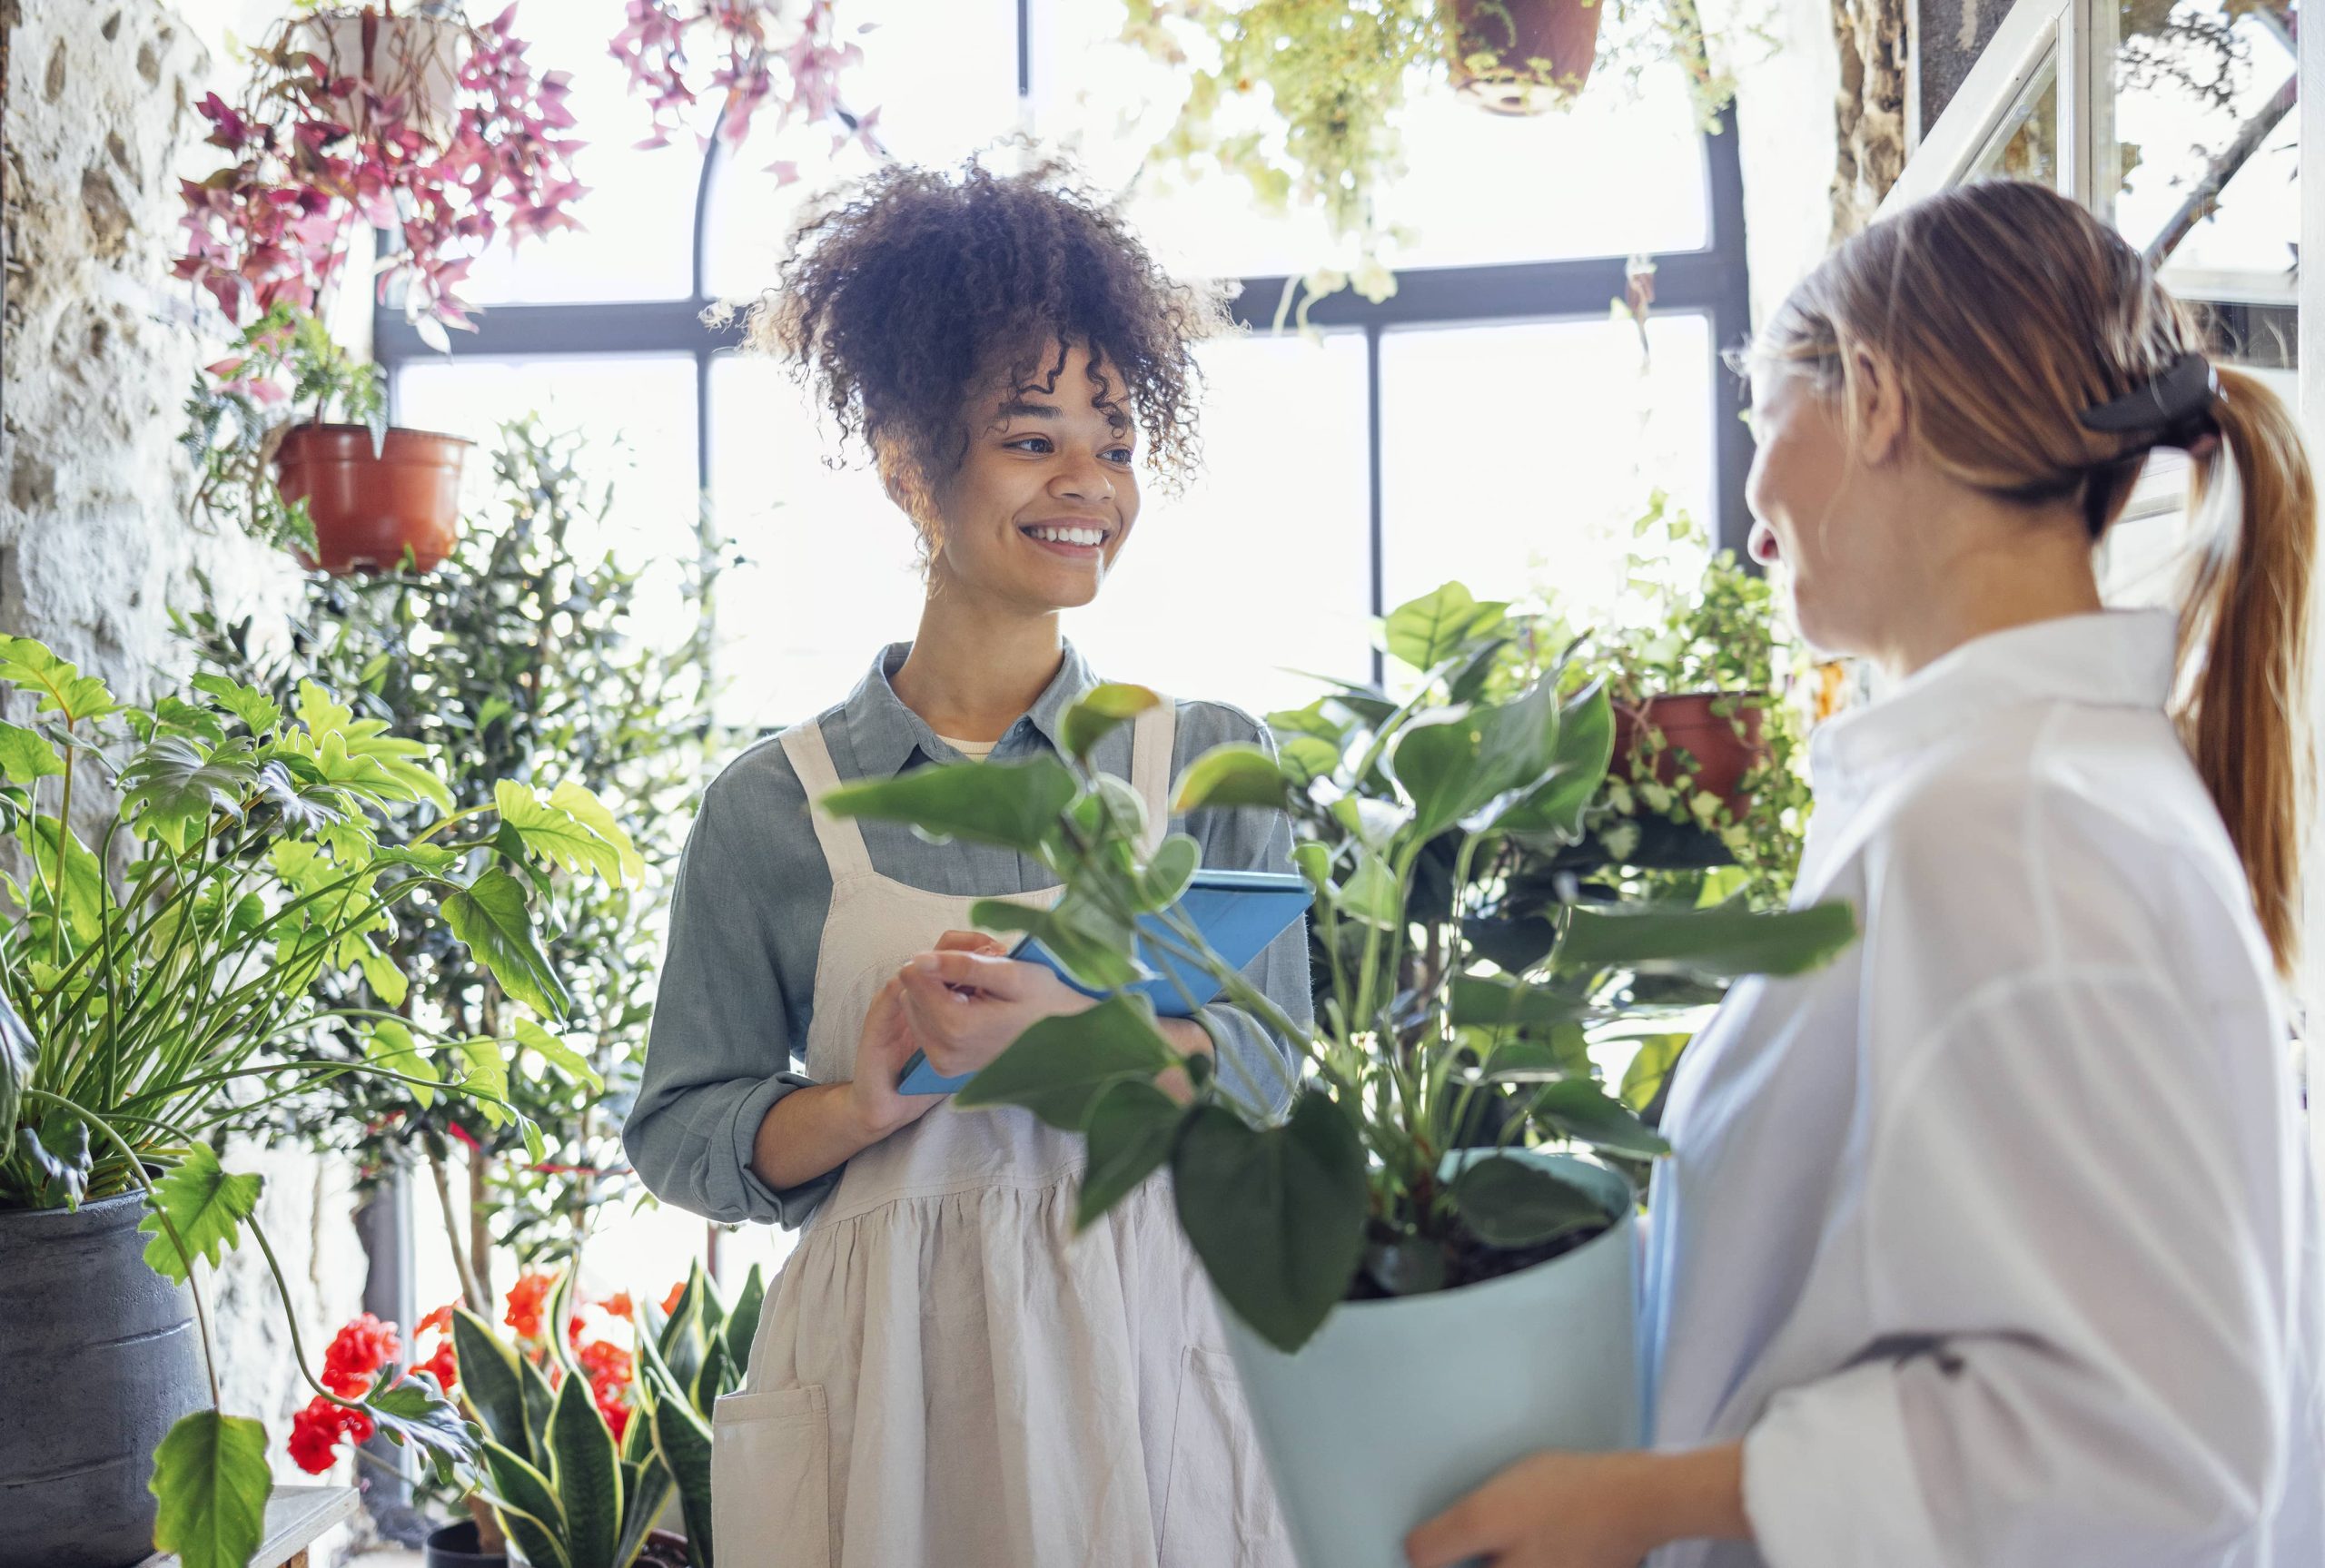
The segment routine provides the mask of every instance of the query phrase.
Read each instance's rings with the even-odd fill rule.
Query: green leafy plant
[[[504,427],[494,457],[494,500],[484,516],[470,519],[454,552],[431,574],[308,579],[286,647],[267,648],[253,624],[200,610],[181,624],[206,667],[280,695],[310,678],[331,685],[392,735],[430,747],[457,807],[493,803],[499,780],[556,777],[619,803],[634,847],[616,881],[597,874],[587,838],[534,883],[545,957],[577,998],[564,1027],[552,1035],[519,1020],[529,1046],[565,1062],[566,1073],[516,1075],[508,1092],[544,1136],[546,1157],[530,1156],[511,1126],[493,1124],[466,1102],[395,1080],[351,1077],[332,1084],[332,1104],[307,1103],[286,1129],[354,1152],[368,1178],[411,1162],[429,1173],[465,1302],[478,1311],[493,1299],[492,1253],[508,1247],[521,1268],[581,1246],[594,1218],[642,1197],[618,1141],[643,1051],[669,880],[687,813],[717,742],[707,713],[710,610],[722,562],[706,519],[690,558],[626,562],[604,545],[610,490],[583,474],[582,439],[522,419]],[[332,1001],[404,1011],[457,1034],[498,1033],[511,1012],[507,989],[476,956],[425,921],[401,921],[375,939],[410,990],[384,996],[360,972],[318,977]],[[685,607],[677,631],[656,633],[642,600],[654,592]],[[358,1060],[365,1044],[357,1031],[340,1030],[322,1048]],[[465,1219],[456,1214],[452,1186],[465,1155],[469,1203]],[[423,825],[402,813],[381,826],[391,843]]]
[[[764,1300],[761,1275],[754,1267],[730,1311],[698,1266],[667,1318],[644,1307],[637,1330],[635,1411],[618,1438],[609,1427],[564,1333],[572,1272],[564,1273],[550,1298],[547,1331],[538,1350],[503,1339],[480,1316],[462,1308],[453,1315],[453,1337],[463,1398],[482,1427],[483,1492],[507,1536],[536,1568],[625,1568],[637,1560],[653,1522],[676,1486],[687,1524],[687,1553],[693,1568],[712,1568],[714,1547],[710,1512],[711,1415],[717,1398],[741,1386]]]
[[[1350,249],[1342,267],[1320,267],[1302,279],[1311,300],[1350,285],[1376,301],[1396,291],[1384,251],[1411,238],[1380,218],[1379,191],[1403,172],[1401,113],[1410,92],[1444,88],[1452,65],[1487,66],[1479,47],[1489,30],[1466,31],[1446,0],[1378,0],[1354,6],[1341,0],[1130,0],[1122,37],[1190,78],[1189,94],[1174,123],[1151,151],[1150,163],[1192,172],[1208,166],[1244,178],[1263,207],[1279,212],[1295,204],[1320,210],[1335,242]],[[1700,119],[1710,125],[1733,95],[1733,83],[1711,67],[1695,0],[1610,0],[1634,72],[1653,59],[1676,58],[1687,74]],[[1503,69],[1529,64],[1495,59]]]
[[[320,318],[291,304],[277,304],[241,332],[229,357],[204,368],[187,400],[183,443],[199,468],[195,507],[201,516],[238,525],[252,537],[277,548],[313,555],[318,546],[305,501],[284,502],[270,467],[277,449],[304,409],[308,421],[322,424],[335,409],[345,421],[368,427],[376,456],[388,434],[384,375],[377,366],[357,359],[335,343]]]
[[[1038,1022],[959,1092],[958,1106],[1019,1105],[1089,1143],[1078,1218],[1085,1225],[1159,1169],[1171,1169],[1179,1219],[1220,1294],[1257,1333],[1286,1351],[1299,1347],[1341,1300],[1449,1288],[1547,1260],[1614,1220],[1588,1188],[1509,1150],[1559,1143],[1636,1160],[1662,1152],[1661,1140],[1596,1080],[1584,1050],[1593,1031],[1635,1024],[1654,1008],[1630,994],[1635,975],[1794,972],[1821,962],[1854,938],[1853,914],[1838,906],[1764,916],[1737,909],[1598,911],[1568,903],[1506,937],[1490,960],[1464,935],[1474,865],[1516,832],[1572,842],[1608,769],[1613,715],[1603,686],[1560,695],[1561,666],[1499,702],[1479,698],[1482,606],[1420,629],[1423,695],[1374,716],[1350,775],[1388,781],[1389,797],[1335,794],[1291,745],[1281,762],[1258,746],[1222,746],[1195,762],[1180,780],[1174,811],[1251,804],[1330,814],[1342,836],[1299,843],[1293,857],[1316,894],[1315,920],[1328,961],[1315,1031],[1305,1030],[1209,949],[1177,904],[1198,860],[1193,840],[1174,834],[1142,861],[1143,807],[1129,789],[1087,764],[1093,739],[1157,699],[1141,687],[1098,687],[1068,717],[1073,755],[935,768],[837,790],[824,802],[836,814],[902,819],[926,833],[1006,844],[1041,860],[1065,889],[1046,912],[987,901],[972,912],[985,929],[1032,931],[1090,988],[1112,993],[1087,1012]],[[1133,933],[1146,920],[1167,952],[1200,963],[1231,1000],[1301,1049],[1287,1083],[1229,1082],[1204,1057],[1182,1058],[1157,1029],[1150,1003],[1123,989],[1142,977]],[[1423,857],[1451,838],[1449,917],[1426,928],[1404,918]],[[1174,1101],[1154,1080],[1176,1067],[1195,1085],[1191,1102]],[[1450,707],[1424,700],[1440,680],[1466,695]]]
[[[319,684],[302,682],[288,705],[248,685],[209,675],[145,707],[129,705],[35,640],[0,637],[0,678],[34,699],[31,724],[0,723],[0,830],[22,874],[0,880],[10,915],[0,945],[0,1208],[69,1207],[144,1188],[149,1264],[179,1284],[250,1234],[281,1283],[273,1252],[254,1219],[262,1178],[224,1170],[214,1149],[282,1107],[351,1076],[387,1079],[465,1099],[538,1146],[539,1133],[509,1097],[509,1039],[485,1035],[426,1041],[391,1011],[322,1003],[318,976],[358,971],[384,992],[403,983],[376,942],[396,910],[420,904],[516,997],[552,1019],[570,1001],[535,936],[529,887],[549,861],[590,842],[606,875],[618,878],[627,841],[589,792],[562,782],[546,800],[529,785],[507,783],[492,804],[456,810],[427,749],[354,714]],[[267,1493],[262,1432],[217,1408],[187,1416],[156,1455],[161,1544],[196,1568],[244,1561],[258,1543],[256,1510]],[[471,1452],[450,1407],[419,1386],[380,1386],[355,1402],[330,1393],[307,1374],[318,1395],[352,1405],[447,1472]],[[436,814],[402,844],[382,844],[376,825],[386,812],[423,805]],[[353,1031],[365,1048],[351,1060],[312,1049],[332,1028]]]

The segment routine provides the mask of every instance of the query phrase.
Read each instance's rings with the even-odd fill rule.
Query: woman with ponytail
[[[1803,633],[1821,647],[1876,661],[1889,694],[1815,736],[1816,812],[1796,896],[1853,903],[1862,939],[1823,972],[1740,984],[1677,1070],[1653,1190],[1641,1316],[1651,1450],[1534,1455],[1413,1533],[1415,1568],[1480,1560],[1512,1568],[2316,1568],[2325,1562],[2325,1413],[2317,1207],[2290,1058],[2284,984],[2298,954],[2316,486],[2291,418],[2261,382],[2207,362],[2200,332],[2136,251],[2073,203],[2035,185],[1996,182],[1928,200],[1853,237],[1797,288],[1754,347],[1756,557],[1786,574]],[[2104,611],[2093,558],[2156,448],[2190,457],[2192,574],[2177,611]]]

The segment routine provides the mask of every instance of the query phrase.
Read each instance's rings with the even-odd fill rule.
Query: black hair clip
[[[2080,424],[2093,431],[2132,435],[2162,429],[2168,433],[2180,428],[2208,426],[2210,408],[2220,391],[2217,375],[2207,358],[2198,352],[2181,356],[2155,378],[2111,400],[2083,410],[2079,417]]]

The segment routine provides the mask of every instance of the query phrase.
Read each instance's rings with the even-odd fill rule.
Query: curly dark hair
[[[994,384],[1053,390],[1064,364],[1050,344],[1083,343],[1122,380],[1150,463],[1166,488],[1178,488],[1198,466],[1197,408],[1201,379],[1191,347],[1227,324],[1218,291],[1169,276],[1108,201],[1081,187],[1063,163],[1044,159],[1017,173],[997,172],[975,158],[954,172],[894,164],[843,190],[799,226],[776,282],[748,311],[747,344],[780,354],[836,420],[843,444],[859,440],[879,460],[892,493],[927,533],[935,522],[931,497],[965,458],[971,434],[960,422],[965,399]]]

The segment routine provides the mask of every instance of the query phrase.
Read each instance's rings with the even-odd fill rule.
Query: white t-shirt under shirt
[[[2167,715],[2175,627],[2168,612],[2057,619],[1976,640],[1815,737],[1816,811],[1795,900],[1854,904],[1861,940],[1820,972],[1743,981],[1679,1063],[1662,1129],[1675,1149],[1655,1175],[1641,1319],[1656,1444],[1673,1448],[1742,1439],[1745,1501],[1758,1543],[1683,1542],[1656,1555],[1654,1568],[2304,1568],[2325,1563],[2325,1437],[2316,1196],[2291,1077],[2281,996],[2234,849]]]
[[[986,760],[998,743],[994,741],[975,742],[938,735],[937,739],[957,751],[969,760],[980,762]]]

